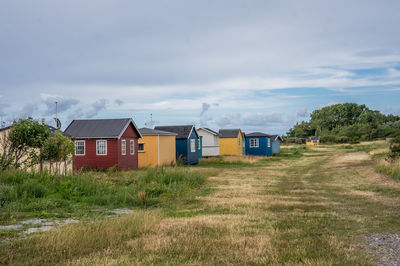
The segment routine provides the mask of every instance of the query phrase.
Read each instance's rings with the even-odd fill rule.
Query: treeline
[[[320,136],[323,143],[351,143],[368,140],[383,139],[383,138],[400,136],[400,117],[395,115],[385,115],[378,111],[371,110],[364,105],[359,105],[355,103],[346,103],[342,104],[337,104],[325,107],[321,109],[313,111],[310,116],[310,122],[303,121],[293,126],[286,134],[290,137],[306,138],[313,136]]]

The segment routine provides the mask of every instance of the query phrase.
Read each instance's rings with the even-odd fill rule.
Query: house
[[[280,145],[281,141],[283,141],[282,137],[278,135],[271,135],[272,141],[272,154],[275,154],[280,153]]]
[[[175,147],[175,139],[176,133],[169,132],[147,128],[138,129],[143,137],[143,138],[138,140],[138,162],[139,168],[144,167],[156,167],[158,166],[175,164],[176,160]]]
[[[219,134],[216,132],[208,128],[202,127],[197,129],[197,133],[199,134],[200,138],[201,145],[202,151],[202,156],[205,157],[217,156],[220,154],[219,147]]]
[[[219,133],[220,155],[242,155],[244,154],[243,150],[244,146],[244,138],[241,129],[222,129],[218,131],[220,132]]]
[[[306,141],[307,146],[312,146],[319,145],[320,143],[320,137],[310,137],[307,141],[307,143]]]
[[[264,133],[258,132],[252,132],[254,133],[246,134],[245,140],[246,144],[246,155],[265,156],[272,156],[272,136]]]
[[[65,130],[65,134],[70,136],[75,141],[75,151],[73,163],[73,170],[88,168],[106,169],[111,167],[115,167],[119,170],[126,169],[138,168],[138,139],[143,137],[131,118],[124,118],[122,119],[100,119],[78,120],[73,120]]]
[[[175,126],[156,126],[155,129],[158,130],[176,133],[176,138],[175,142],[176,146],[176,157],[177,161],[180,157],[182,159],[184,164],[198,164],[199,136],[194,126],[195,125],[177,125]]]

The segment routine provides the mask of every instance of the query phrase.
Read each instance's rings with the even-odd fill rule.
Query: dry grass
[[[360,234],[378,231],[400,231],[398,220],[399,210],[391,207],[400,205],[400,187],[382,175],[376,173],[372,167],[369,155],[364,152],[351,152],[333,147],[321,147],[317,146],[312,148],[320,152],[322,156],[283,159],[276,164],[261,167],[227,168],[221,171],[219,175],[208,178],[208,186],[214,192],[197,196],[189,203],[176,208],[176,213],[185,213],[185,217],[175,216],[173,212],[169,217],[156,212],[146,212],[85,225],[75,225],[39,236],[8,252],[8,255],[15,259],[24,254],[37,257],[37,261],[48,263],[59,262],[67,264],[92,265],[174,264],[205,265],[232,264],[236,265],[255,264],[290,265],[328,265],[337,264],[357,265],[371,263],[354,244]],[[251,157],[242,159],[251,162]],[[238,159],[232,156],[233,162]]]

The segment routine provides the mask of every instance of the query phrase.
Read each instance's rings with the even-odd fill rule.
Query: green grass
[[[0,223],[7,224],[14,220],[30,217],[51,218],[63,218],[91,214],[90,209],[106,209],[157,206],[166,200],[178,198],[203,184],[207,176],[215,174],[215,171],[194,170],[178,167],[161,168],[116,173],[117,177],[113,176],[113,173],[84,172],[69,176],[61,177],[51,175],[47,173],[29,173],[21,171],[8,171],[0,173]]]

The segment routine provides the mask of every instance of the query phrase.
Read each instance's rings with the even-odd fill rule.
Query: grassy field
[[[268,158],[248,158],[232,157],[203,160],[197,167],[181,167],[176,171],[186,171],[180,180],[185,180],[184,176],[197,173],[205,182],[195,182],[182,186],[171,196],[156,196],[157,202],[148,206],[130,205],[135,211],[129,214],[110,217],[106,216],[82,219],[80,223],[65,225],[49,232],[33,234],[27,237],[15,237],[0,244],[0,264],[71,265],[88,265],[99,264],[114,265],[137,264],[254,264],[291,265],[305,264],[312,265],[365,265],[376,263],[376,256],[365,248],[362,238],[371,234],[400,234],[400,182],[379,170],[388,145],[383,142],[349,145],[322,146],[309,148],[297,147],[283,148],[281,155]],[[119,185],[120,179],[130,175],[135,176],[140,173],[148,178],[143,184],[163,183],[164,177],[157,177],[157,173],[140,172],[115,174],[114,178]],[[391,169],[396,166],[385,165]],[[112,208],[113,204],[104,206]],[[169,194],[164,188],[163,193]]]

